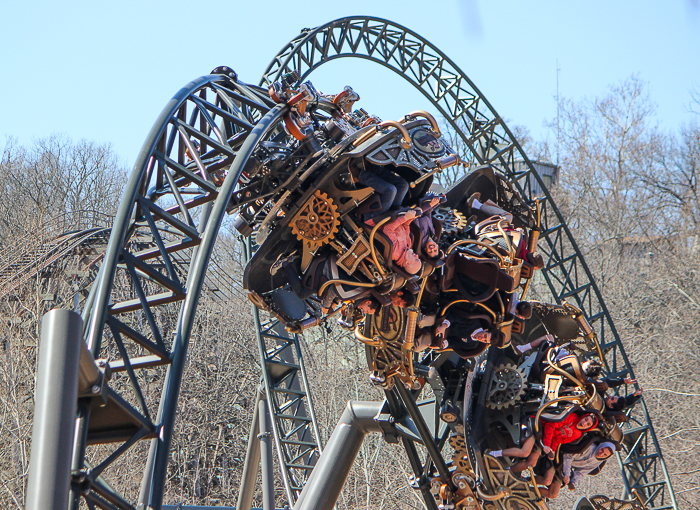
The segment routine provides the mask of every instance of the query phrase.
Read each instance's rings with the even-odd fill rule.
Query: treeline
[[[27,234],[31,234],[56,223],[57,218],[62,219],[58,223],[74,230],[107,224],[110,216],[114,215],[128,173],[127,168],[109,145],[102,145],[83,140],[75,142],[64,136],[55,135],[47,138],[40,139],[28,146],[19,145],[13,138],[7,140],[1,154],[0,167],[0,181],[2,188],[0,204],[0,250]]]
[[[700,507],[700,463],[697,453],[700,424],[700,336],[697,315],[700,310],[700,208],[698,174],[700,167],[700,120],[666,133],[655,124],[655,112],[644,83],[633,77],[598,98],[580,101],[563,100],[560,106],[559,130],[552,122],[549,141],[533,141],[523,129],[516,130],[530,158],[551,161],[558,155],[561,172],[554,196],[604,295],[645,396],[681,508]],[[204,298],[200,306],[183,383],[166,493],[168,503],[235,506],[259,372],[248,302],[244,298],[223,303]],[[2,150],[0,177],[3,188],[0,204],[0,254],[18,238],[50,227],[48,219],[63,215],[66,231],[103,224],[104,215],[114,214],[128,171],[109,146],[55,136],[23,147],[10,139]],[[0,463],[0,508],[23,508],[33,405],[33,384],[40,318],[51,305],[42,300],[40,286],[33,282],[18,296],[0,303]],[[369,386],[363,348],[340,330],[315,331],[306,338],[306,359],[323,437],[327,440],[347,399],[381,399],[381,394]],[[373,437],[363,448],[339,504],[340,508],[423,508],[418,494],[408,487],[409,466],[400,448]],[[601,477],[590,477],[574,494],[564,491],[552,508],[568,509],[582,493],[609,493],[611,486],[619,489],[618,467],[612,461]],[[134,493],[140,484],[141,466],[135,464],[146,443],[125,457],[110,483]],[[241,265],[233,234],[223,231],[216,259],[235,276],[240,275]],[[146,391],[156,392],[158,373]]]

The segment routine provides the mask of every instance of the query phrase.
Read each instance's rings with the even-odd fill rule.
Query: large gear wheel
[[[444,234],[448,235],[460,232],[466,227],[467,222],[465,216],[457,210],[446,207],[441,207],[434,210],[433,217],[436,219],[442,224]]]
[[[512,363],[506,362],[495,368],[491,378],[489,389],[488,397],[485,403],[486,407],[497,410],[504,409],[516,404],[520,397],[525,393],[527,386],[526,377],[524,371]]]
[[[339,221],[339,215],[337,211],[337,207],[328,195],[318,190],[317,190],[304,205],[291,222],[292,231],[296,235],[298,240],[303,241],[308,248],[313,251],[321,246],[330,242],[338,231]]]

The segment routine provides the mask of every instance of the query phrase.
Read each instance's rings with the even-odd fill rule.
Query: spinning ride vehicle
[[[374,380],[391,385],[395,375],[411,387],[417,383],[412,361],[415,350],[451,348],[468,357],[482,352],[486,344],[453,345],[457,321],[479,322],[492,343],[507,345],[511,330],[523,326],[513,313],[521,283],[531,279],[534,269],[532,253],[537,241],[537,222],[532,208],[525,204],[510,183],[488,166],[475,171],[445,194],[430,193],[435,174],[461,161],[441,136],[437,121],[428,113],[416,110],[399,121],[383,121],[351,106],[360,98],[350,87],[335,96],[322,96],[309,81],[294,89],[295,72],[270,87],[270,96],[276,101],[292,107],[284,119],[284,127],[259,144],[243,171],[244,184],[231,201],[237,207],[236,228],[255,242],[257,248],[244,273],[244,284],[254,304],[275,314],[291,332],[300,332],[340,313],[342,326],[355,330],[356,337],[369,346]],[[241,208],[240,201],[247,191],[257,199]]]
[[[593,331],[576,307],[523,302],[535,271],[543,266],[536,249],[539,231],[539,203],[526,204],[510,182],[490,166],[474,169],[447,192],[432,183],[436,173],[461,161],[444,139],[434,118],[424,111],[414,111],[399,121],[382,121],[360,109],[350,110],[359,97],[349,86],[335,96],[321,95],[309,81],[295,87],[299,75],[291,73],[268,89],[272,100],[289,108],[283,123],[258,144],[244,169],[242,180],[230,203],[237,229],[256,248],[245,269],[244,286],[254,304],[277,317],[290,332],[298,333],[334,318],[365,345],[371,382],[389,391],[397,384],[418,394],[427,383],[435,396],[436,417],[432,433],[452,446],[449,482],[436,471],[430,473],[432,492],[440,508],[542,508],[545,497],[556,497],[564,455],[577,455],[605,441],[617,450],[622,434],[614,415],[607,413],[595,382],[585,375],[580,356],[600,355]],[[526,356],[524,347],[539,347]]]

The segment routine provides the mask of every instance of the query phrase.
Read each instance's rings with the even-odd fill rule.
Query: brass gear
[[[439,207],[434,211],[433,216],[436,219],[442,224],[444,234],[455,234],[462,231],[466,227],[467,221],[465,216],[457,210],[446,207]]]
[[[518,400],[525,392],[527,388],[527,381],[524,371],[512,363],[506,362],[494,368],[489,387],[487,399],[485,403],[486,407],[497,410],[504,409],[516,404]]]
[[[337,211],[337,207],[328,195],[316,189],[316,191],[302,207],[291,222],[292,232],[296,235],[298,240],[303,241],[307,248],[313,251],[321,246],[330,242],[338,231],[339,221],[339,215]]]

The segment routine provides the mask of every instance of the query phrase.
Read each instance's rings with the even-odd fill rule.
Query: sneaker
[[[481,194],[478,192],[476,192],[472,194],[467,201],[467,206],[468,206],[470,210],[474,201],[478,201],[481,197]]]
[[[382,385],[386,383],[386,377],[385,375],[375,371],[376,372],[372,372],[369,376],[370,382],[375,385]]]
[[[276,261],[271,265],[270,270],[270,274],[274,276],[283,266],[286,261],[290,263],[294,261],[299,256],[294,253],[283,257],[283,253],[278,256]]]

